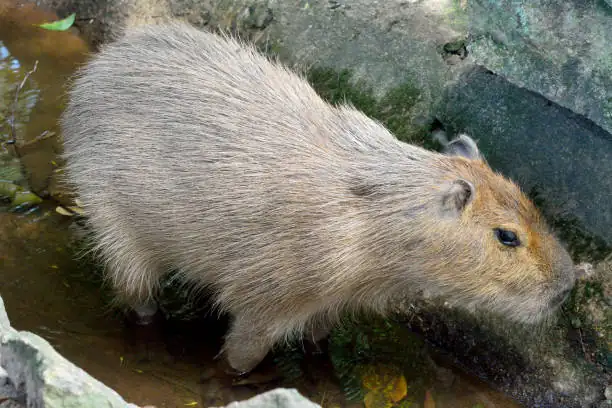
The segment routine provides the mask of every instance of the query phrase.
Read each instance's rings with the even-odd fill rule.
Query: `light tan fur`
[[[449,144],[445,155],[400,142],[382,125],[347,105],[332,107],[321,99],[303,78],[257,53],[252,46],[177,23],[129,30],[124,37],[103,48],[76,77],[62,121],[68,174],[81,200],[95,236],[95,248],[108,266],[108,274],[121,298],[137,309],[155,298],[161,276],[171,271],[191,288],[208,290],[219,309],[232,315],[232,324],[224,348],[231,366],[242,373],[251,370],[277,342],[306,331],[315,340],[324,336],[343,312],[366,309],[385,314],[392,298],[425,290],[461,307],[489,309],[521,322],[536,322],[553,312],[574,281],[573,263],[533,206],[515,184],[490,170],[471,139],[464,135]],[[500,227],[515,230],[523,244],[514,248],[502,245],[493,230]]]

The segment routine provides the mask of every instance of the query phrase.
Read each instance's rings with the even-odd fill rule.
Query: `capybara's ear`
[[[475,160],[482,160],[483,158],[480,152],[476,143],[472,138],[465,134],[459,134],[458,137],[446,144],[443,150],[443,153],[450,156],[459,156],[464,157],[468,159]]]
[[[458,179],[453,181],[443,194],[442,201],[442,209],[444,213],[453,216],[459,216],[468,204],[473,200],[475,193],[475,186],[470,182],[463,179]]]

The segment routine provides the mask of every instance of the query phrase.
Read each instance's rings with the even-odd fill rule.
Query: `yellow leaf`
[[[191,401],[193,402],[189,402],[184,405],[186,406],[195,406],[199,404],[195,401]]]
[[[66,216],[71,216],[74,214],[61,206],[57,206],[55,210],[57,213]]]
[[[363,376],[362,381],[363,387],[368,390],[375,391],[380,390],[383,386],[380,376],[378,374],[374,372],[370,372]]]
[[[425,398],[423,406],[423,408],[435,408],[435,402],[431,393],[429,390],[426,390],[425,394]]]
[[[82,208],[77,206],[71,206],[67,208],[69,209],[69,210],[77,214],[82,215],[84,214],[84,212]]]
[[[375,391],[382,391],[394,401],[398,401],[406,396],[408,387],[404,376],[399,368],[392,366],[369,366],[365,368],[362,377],[362,384],[365,389]]]
[[[385,391],[386,396],[393,402],[397,402],[403,399],[407,394],[408,388],[406,380],[404,376],[400,375],[399,377],[395,378],[395,380],[391,382]]]
[[[365,408],[393,408],[393,403],[386,398],[381,392],[371,391],[366,394],[364,398],[364,402]]]

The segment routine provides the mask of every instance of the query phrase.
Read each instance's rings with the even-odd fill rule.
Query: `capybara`
[[[244,374],[253,369],[276,343],[302,333],[315,340],[324,337],[343,312],[365,310],[382,313],[390,311],[391,299],[423,291],[466,309],[487,309],[523,323],[538,323],[556,310],[576,282],[572,260],[531,202],[514,183],[490,169],[470,136],[459,135],[440,153],[399,141],[381,124],[347,104],[331,106],[316,93],[303,76],[258,53],[255,47],[230,36],[201,31],[182,22],[127,29],[122,37],[102,48],[75,77],[62,121],[67,175],[82,203],[93,233],[94,250],[100,254],[119,299],[142,311],[155,300],[161,276],[171,272],[191,289],[207,291],[218,310],[229,313],[231,325],[222,350],[233,369]]]

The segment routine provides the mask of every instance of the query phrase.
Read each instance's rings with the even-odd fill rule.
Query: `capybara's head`
[[[575,283],[575,267],[568,253],[549,229],[539,211],[515,183],[492,170],[481,155],[474,141],[466,135],[461,135],[447,145],[438,165],[445,168],[445,178],[437,190],[438,197],[440,222],[432,223],[432,242],[428,241],[426,259],[434,260],[427,268],[434,287],[449,298],[450,302],[470,308],[490,310],[524,323],[535,323],[552,314],[567,298]]]

